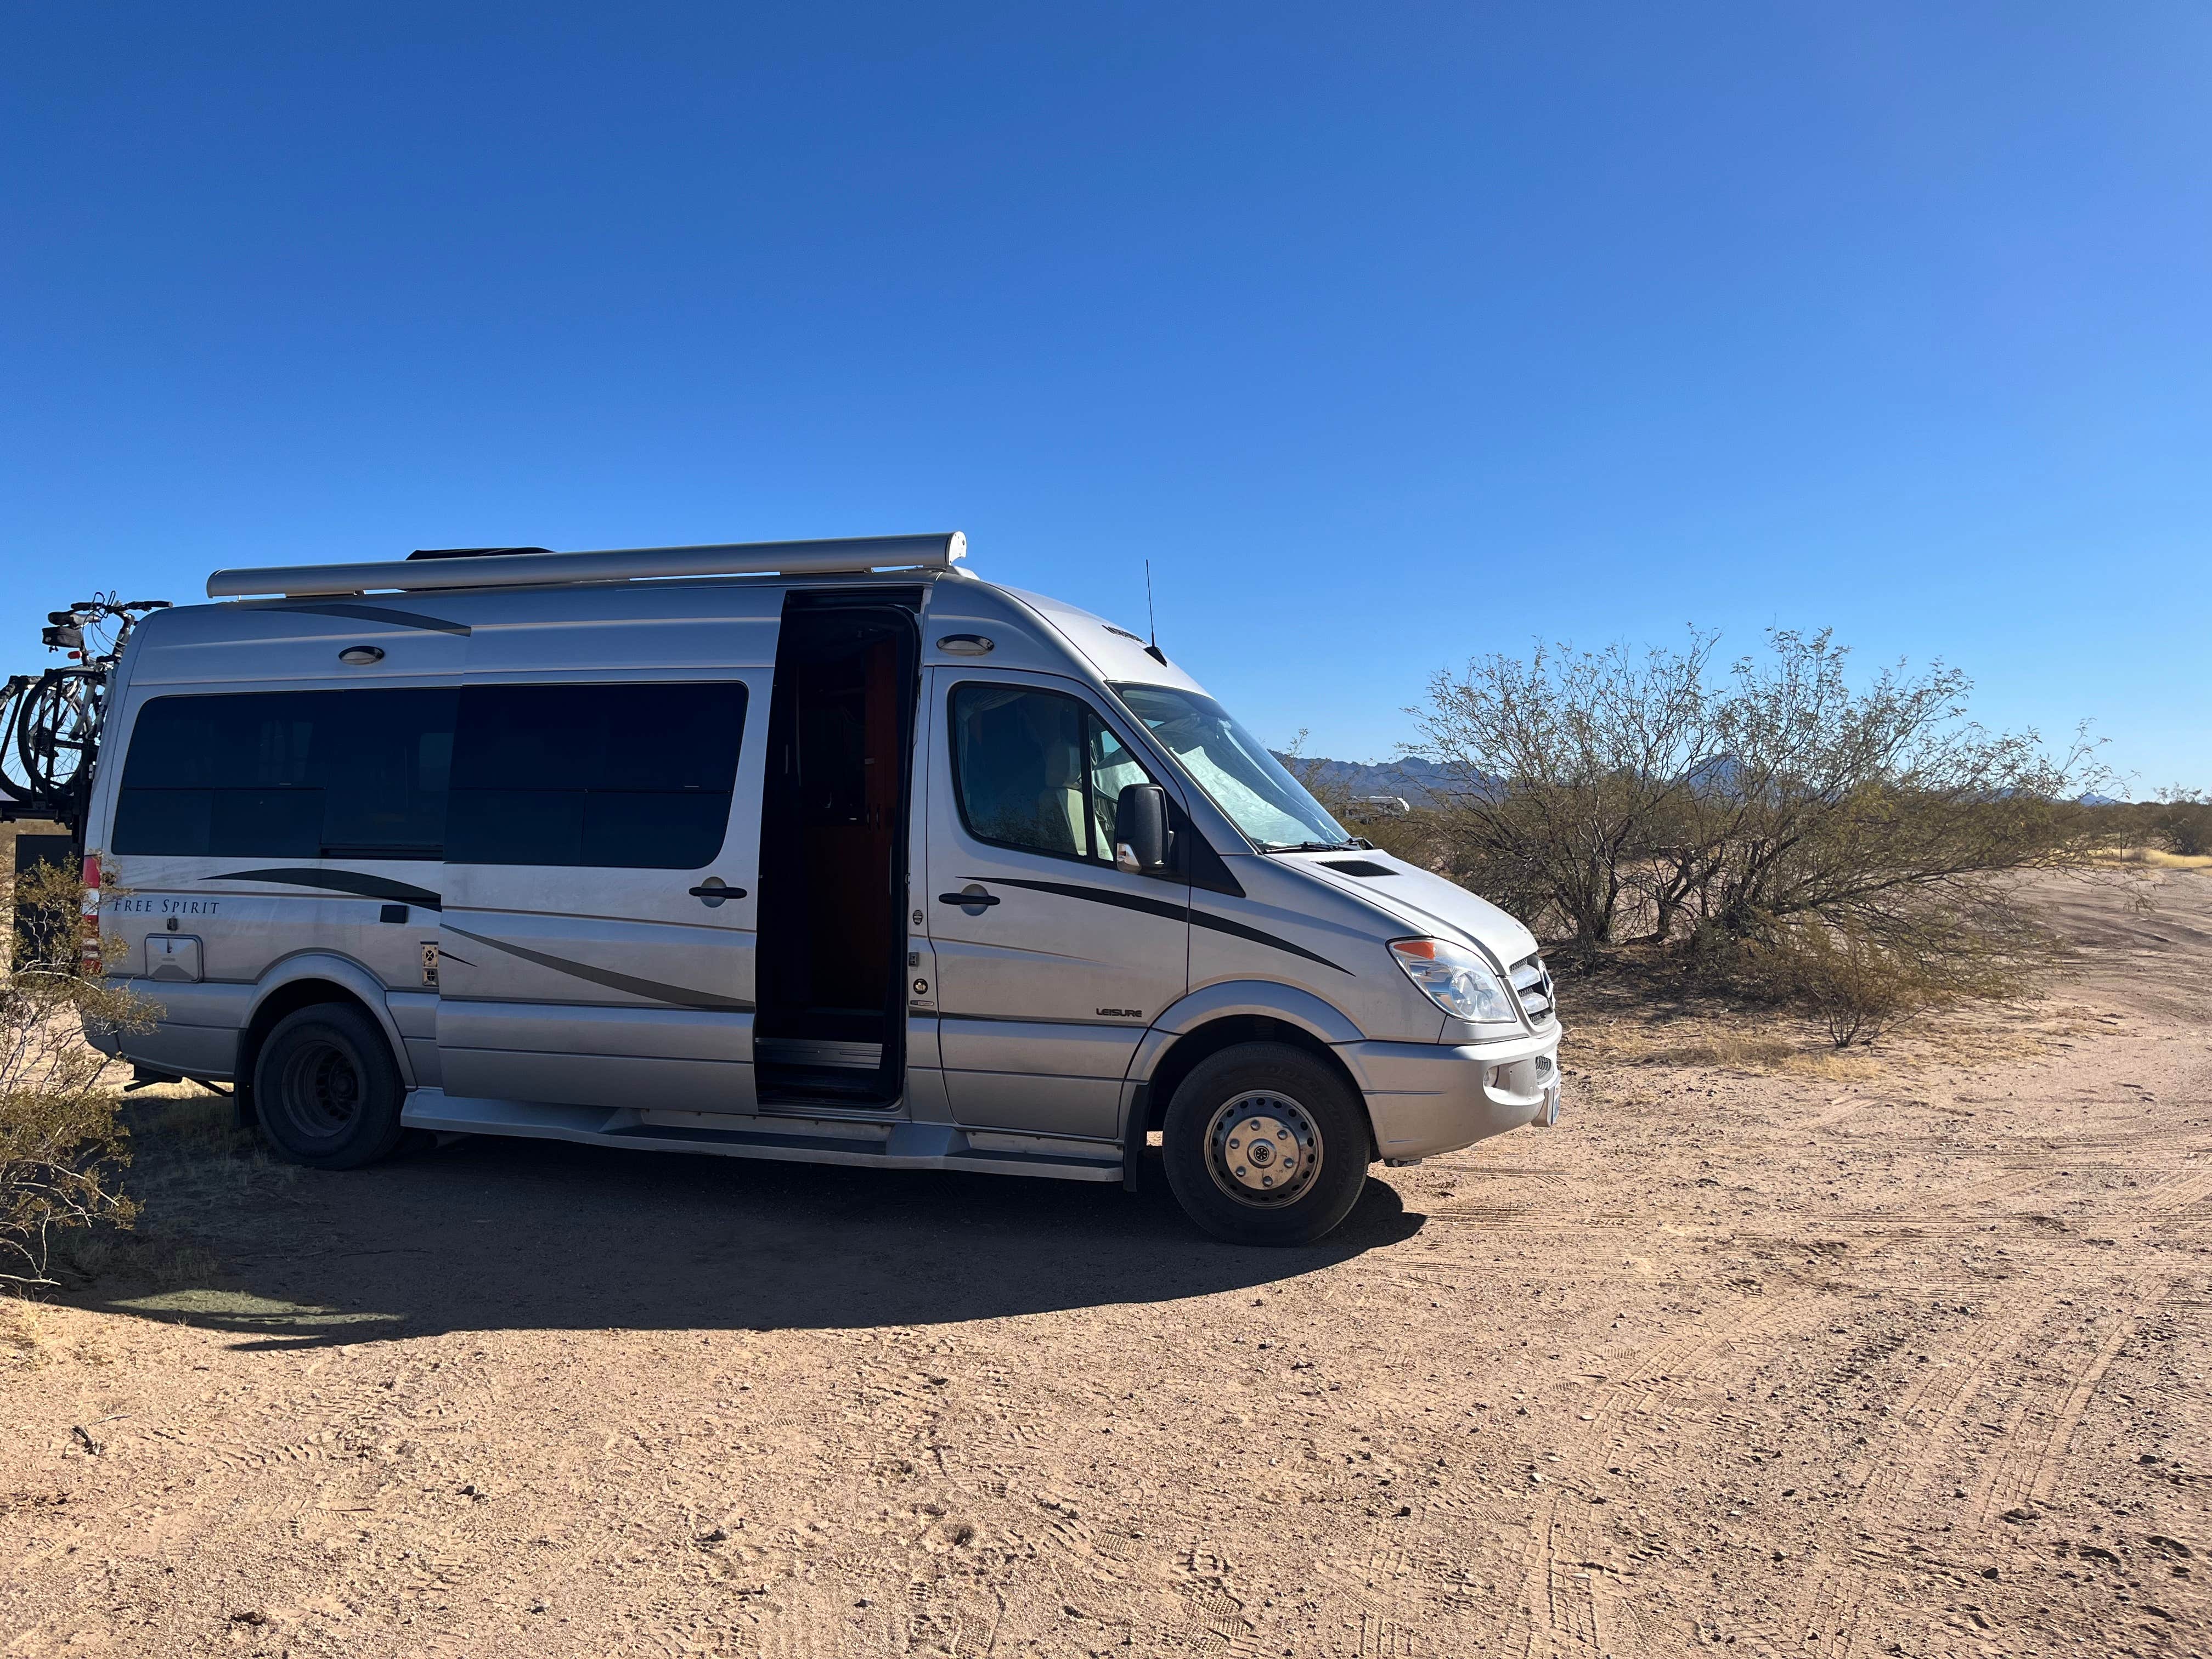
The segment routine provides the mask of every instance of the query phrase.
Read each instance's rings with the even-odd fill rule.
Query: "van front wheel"
[[[1258,1244],[1305,1244],[1326,1236],[1348,1215],[1364,1188],[1371,1145],[1364,1109],[1353,1092],[1321,1060],[1288,1044],[1255,1042],[1226,1048],[1200,1063],[1176,1090],[1168,1109],[1163,1138],[1168,1181],[1183,1210],[1204,1229],[1230,1242]]]
[[[333,1170],[358,1168],[389,1155],[401,1140],[404,1085],[381,1032],[365,1013],[342,1004],[321,1004],[295,1011],[279,1022],[263,1042],[253,1069],[254,1104],[264,1133],[283,1157],[309,1167]]]

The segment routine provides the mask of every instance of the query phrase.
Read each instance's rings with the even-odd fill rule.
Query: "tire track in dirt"
[[[1964,1364],[1935,1358],[1895,1400],[1887,1419],[1895,1427],[1844,1472],[1849,1497],[1820,1528],[1822,1565],[1807,1578],[1775,1624],[1759,1633],[1772,1652],[1802,1653],[1814,1640],[1829,1659],[1850,1659],[1860,1649],[1863,1615],[1874,1592],[1858,1565],[1846,1565],[1868,1521],[1899,1528],[1914,1525],[1921,1509],[1914,1501],[1942,1458],[1963,1443],[1959,1432],[1970,1410],[2003,1369],[2014,1364],[2062,1301],[2079,1292],[2075,1280],[2045,1284],[2035,1297],[2008,1311],[1997,1330],[1980,1332]]]
[[[2146,1207],[2160,1215],[2171,1215],[2192,1210],[2212,1198],[2212,1166],[2178,1175],[2154,1189]]]
[[[1520,1650],[1525,1659],[1553,1659],[1559,1655],[1595,1655],[1601,1651],[1595,1602],[1590,1592],[1588,1571],[1579,1567],[1579,1554],[1563,1535],[1560,1498],[1553,1493],[1532,1531],[1533,1547],[1526,1587],[1528,1627]]]
[[[1589,1404],[1590,1433],[1603,1439],[1603,1451],[1569,1455],[1545,1476],[1548,1490],[1521,1556],[1522,1592],[1516,1624],[1506,1632],[1508,1647],[1530,1659],[1598,1654],[1613,1650],[1609,1630],[1636,1632],[1640,1653],[1688,1652],[1691,1635],[1672,1613],[1648,1605],[1628,1585],[1600,1584],[1613,1546],[1602,1534],[1598,1506],[1567,1482],[1594,1482],[1613,1470],[1628,1468],[1646,1443],[1632,1437],[1631,1419],[1664,1413],[1681,1421],[1697,1420],[1699,1395],[1728,1394],[1727,1379],[1740,1361],[1760,1364],[1777,1343],[1823,1322],[1823,1297],[1805,1288],[1751,1301],[1740,1322],[1721,1329],[1707,1324],[1650,1346]],[[1699,1447],[1714,1437],[1709,1428],[1705,1434],[1682,1437],[1685,1447]]]
[[[2004,1511],[2051,1502],[2071,1448],[2073,1439],[2108,1370],[2160,1304],[2154,1299],[2148,1307],[2132,1306],[2093,1352],[2031,1448],[2009,1444],[1990,1475],[1978,1510],[1984,1519],[1992,1519]]]

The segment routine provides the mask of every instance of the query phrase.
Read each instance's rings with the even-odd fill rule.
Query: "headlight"
[[[1389,950],[1413,982],[1449,1017],[1474,1023],[1519,1024],[1516,1006],[1493,970],[1475,953],[1444,940],[1415,938],[1392,942]]]

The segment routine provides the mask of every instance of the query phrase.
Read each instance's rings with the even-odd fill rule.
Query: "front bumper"
[[[1365,1095],[1379,1158],[1395,1163],[1449,1152],[1519,1127],[1557,1123],[1562,1085],[1555,1055],[1561,1033],[1556,1026],[1542,1034],[1498,1042],[1456,1045],[1368,1042],[1340,1045],[1337,1049]]]

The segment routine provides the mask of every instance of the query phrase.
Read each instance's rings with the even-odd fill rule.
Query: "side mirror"
[[[1152,784],[1127,785],[1117,797],[1115,826],[1116,867],[1133,873],[1157,873],[1168,868],[1172,849],[1172,834],[1169,829],[1167,797],[1164,787]]]

